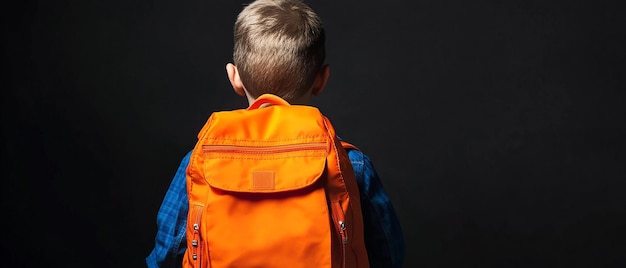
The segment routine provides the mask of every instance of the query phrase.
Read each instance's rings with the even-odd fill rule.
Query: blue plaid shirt
[[[357,150],[348,149],[348,153],[354,169],[360,192],[360,197],[364,222],[365,241],[371,267],[402,267],[404,256],[404,240],[400,224],[389,198],[368,156]],[[191,154],[191,150],[183,159],[164,198],[157,216],[157,231],[154,248],[146,259],[147,267],[181,267],[182,259],[186,249],[186,239],[185,235],[188,209],[188,204],[186,188],[186,171]]]

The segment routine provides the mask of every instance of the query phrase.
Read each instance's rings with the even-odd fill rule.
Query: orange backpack
[[[258,98],[248,109],[214,112],[198,135],[199,139],[193,151],[187,171],[187,189],[190,207],[186,232],[187,248],[183,261],[183,267],[316,267],[369,267],[363,234],[363,223],[358,188],[350,160],[330,121],[315,107],[289,104],[275,95],[265,94]],[[263,104],[273,104],[267,107],[260,108]]]

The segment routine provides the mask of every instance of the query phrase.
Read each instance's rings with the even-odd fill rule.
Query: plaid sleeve
[[[349,150],[348,153],[354,169],[360,192],[360,197],[364,222],[365,242],[371,267],[402,267],[404,259],[404,240],[400,224],[395,211],[389,198],[383,187],[382,183],[368,156],[357,150]]]
[[[186,171],[191,154],[191,150],[182,160],[174,177],[165,195],[157,215],[157,232],[155,240],[155,246],[149,255],[146,259],[146,263],[149,268],[156,267],[181,267],[184,254],[186,247],[186,225],[188,210],[188,205],[186,187]]]

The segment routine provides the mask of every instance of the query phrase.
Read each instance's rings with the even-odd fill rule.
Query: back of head
[[[233,60],[238,69],[241,80],[249,94],[254,98],[267,93],[277,95],[287,100],[299,98],[310,89],[325,60],[325,33],[320,19],[310,7],[298,0],[256,0],[245,7],[239,15],[234,27],[234,47]]]

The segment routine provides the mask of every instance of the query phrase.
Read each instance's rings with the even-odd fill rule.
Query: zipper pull
[[[346,244],[348,244],[348,239],[346,229],[345,222],[341,221],[339,221],[340,229],[340,233],[343,239],[343,243]]]
[[[198,246],[198,241],[197,239],[193,239],[192,242],[192,247],[194,248],[193,252],[192,257],[193,260],[197,260],[198,256],[196,251]],[[196,223],[193,224],[194,234],[194,238],[196,238],[198,236],[199,232],[199,225]]]

